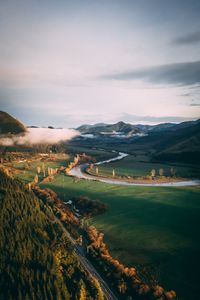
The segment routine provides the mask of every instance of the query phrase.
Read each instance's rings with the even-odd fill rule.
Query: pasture
[[[200,222],[200,187],[175,188],[157,187],[142,187],[120,186],[112,185],[99,182],[91,182],[84,180],[79,180],[63,175],[58,175],[54,181],[50,183],[41,184],[41,187],[49,187],[55,190],[64,199],[69,199],[74,196],[82,195],[105,202],[109,207],[107,212],[90,220],[89,222],[105,233],[105,239],[111,251],[112,255],[124,263],[130,266],[135,264],[143,273],[152,274],[166,288],[171,288],[176,290],[181,299],[192,299],[199,294],[198,279],[198,274],[200,266],[199,260],[200,242],[199,232]]]
[[[101,165],[98,166],[100,176],[111,176],[114,168],[116,176],[149,176],[152,169],[156,169],[156,175],[159,175],[159,171],[162,167],[164,176],[171,176],[170,168],[176,169],[176,176],[180,177],[189,178],[195,178],[199,177],[200,173],[199,167],[194,165],[182,164],[175,163],[171,164],[161,163],[152,162],[148,161],[148,157],[139,155],[137,156],[130,155],[121,160]],[[90,172],[95,175],[95,168]]]
[[[108,211],[104,214],[95,217],[89,222],[105,233],[105,240],[109,247],[111,254],[128,266],[135,265],[148,280],[152,275],[162,285],[167,289],[175,289],[180,299],[188,300],[197,299],[200,292],[198,278],[198,274],[200,267],[199,257],[200,249],[200,238],[199,234],[200,220],[200,187],[146,187],[114,185],[104,183],[73,178],[64,174],[60,174],[55,177],[54,181],[46,183],[39,183],[42,188],[48,187],[56,191],[63,200],[68,200],[72,197],[81,195],[96,199],[108,204]],[[132,169],[130,160],[131,156],[123,160],[99,167],[112,169],[112,165],[116,165],[127,171]],[[16,174],[21,178],[29,181],[34,178],[37,162],[33,162],[29,170],[23,173]],[[150,166],[147,161],[141,168],[141,163],[135,161],[134,169],[143,174]],[[59,160],[55,162],[50,162],[47,166],[54,167],[58,167],[64,163],[66,166],[66,161]],[[106,154],[98,153],[102,158],[106,158]]]
[[[34,178],[37,173],[37,167],[41,167],[41,171],[39,175],[38,173],[39,181],[43,181],[43,175],[42,168],[43,164],[45,168],[45,172],[47,175],[48,168],[54,168],[55,169],[64,166],[66,167],[70,161],[73,161],[73,156],[69,155],[57,155],[56,160],[43,160],[45,161],[35,160],[27,162],[17,162],[13,164],[13,167],[17,172],[16,176],[26,182],[32,182]]]

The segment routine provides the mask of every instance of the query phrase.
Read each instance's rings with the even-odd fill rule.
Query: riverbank
[[[136,179],[130,178],[132,179],[120,178],[113,178],[101,176],[97,176],[93,175],[88,171],[89,167],[89,164],[82,164],[84,165],[79,165],[71,169],[69,173],[67,173],[71,176],[88,180],[91,180],[98,181],[110,184],[126,185],[139,186],[166,186],[164,187],[174,186],[178,187],[185,186],[193,186],[198,185],[200,184],[200,180],[199,179],[195,179],[171,178],[161,178],[153,180],[149,179],[144,179],[140,178]],[[128,154],[120,152],[119,152],[117,156],[114,158],[98,162],[93,165],[97,165],[96,166],[116,161],[124,158],[129,155]]]

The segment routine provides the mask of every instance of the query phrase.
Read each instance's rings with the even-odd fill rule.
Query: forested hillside
[[[100,299],[98,293],[98,285],[81,267],[74,253],[70,243],[65,237],[61,226],[56,222],[53,214],[50,208],[45,205],[42,201],[35,197],[33,193],[27,190],[25,186],[20,181],[12,179],[0,171],[0,299],[3,300],[27,300],[46,299],[50,300],[75,299]]]
[[[24,133],[26,130],[25,126],[18,120],[13,117],[7,113],[2,111],[0,111],[0,134],[9,134],[7,133],[15,134]]]

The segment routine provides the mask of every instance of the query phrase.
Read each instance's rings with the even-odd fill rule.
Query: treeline
[[[127,300],[169,300],[176,299],[176,294],[174,290],[169,291],[165,291],[164,288],[158,285],[151,286],[143,282],[140,277],[136,268],[130,268],[126,267],[121,263],[117,260],[113,258],[110,254],[106,245],[104,241],[104,237],[103,233],[99,233],[94,226],[90,226],[87,230],[87,238],[89,245],[87,248],[87,252],[90,259],[93,260],[96,265],[102,273],[105,276],[112,287],[120,295],[120,299]]]
[[[72,249],[69,241],[64,234],[61,226],[56,221],[52,209],[36,197],[33,192],[28,190],[23,183],[18,180],[9,177],[0,171],[0,299],[3,300],[56,300],[73,299],[77,300],[82,299],[103,299],[99,292],[99,284],[84,271]]]
[[[87,155],[84,153],[82,154],[76,154],[76,156],[74,156],[74,160],[67,165],[69,166],[67,166],[65,171],[67,175],[71,170],[71,169],[75,167],[75,166],[81,162],[82,163],[94,162],[97,160],[94,157]]]
[[[52,144],[46,143],[41,144],[19,145],[15,144],[10,146],[4,146],[0,145],[0,152],[4,153],[15,152],[24,152],[28,153],[28,152],[33,154],[40,153],[49,153],[50,151],[54,153],[58,153],[65,152],[66,150],[66,143],[62,142],[60,142],[56,144]]]
[[[89,217],[97,215],[103,213],[107,210],[107,205],[104,203],[97,200],[92,200],[89,198],[85,196],[81,196],[77,198],[72,198],[74,204],[79,211],[82,216]]]
[[[54,191],[48,188],[42,189],[38,186],[34,186],[33,190],[34,194],[46,204],[51,207],[52,210],[54,214],[63,224],[74,238],[79,238],[78,229],[80,225],[80,221],[79,220],[73,213],[64,203],[58,196]]]

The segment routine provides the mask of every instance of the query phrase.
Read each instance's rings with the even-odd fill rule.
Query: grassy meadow
[[[85,180],[79,180],[63,175],[58,175],[54,181],[50,183],[41,184],[42,187],[50,187],[60,194],[65,199],[69,199],[73,196],[83,195],[100,200],[108,204],[109,208],[106,213],[96,217],[89,222],[105,233],[105,239],[110,248],[112,255],[128,265],[136,265],[141,269],[154,274],[158,281],[167,288],[175,289],[181,297],[180,299],[191,299],[200,292],[197,279],[200,266],[199,260],[200,242],[199,232],[200,222],[200,203],[199,199],[200,191],[200,187],[184,187],[180,188],[170,187],[141,187],[125,186],[105,184],[100,182],[89,182]]]
[[[156,174],[159,175],[159,169],[162,168],[164,172],[164,176],[171,176],[170,169],[172,168],[176,169],[176,175],[179,177],[189,178],[193,177],[195,178],[200,175],[200,171],[198,166],[185,164],[175,164],[157,163],[148,161],[148,157],[144,156],[137,155],[137,156],[130,155],[121,160],[101,165],[98,166],[99,171],[99,175],[104,176],[111,176],[114,168],[116,176],[146,176],[150,175],[151,170],[154,169],[156,170]],[[95,168],[90,172],[95,175]]]
[[[44,162],[45,169],[46,175],[47,173],[48,167],[51,168],[58,168],[62,166],[64,166],[66,167],[70,161],[73,161],[73,156],[71,155],[57,155],[56,160],[54,161],[42,161],[34,160],[30,162],[28,162],[28,164],[24,162],[17,162],[13,164],[13,167],[17,172],[16,176],[26,182],[30,182],[34,180],[34,178],[37,173],[37,167],[40,166],[41,168],[41,172],[39,175],[38,173],[39,181],[43,181],[43,177],[42,166]]]
[[[200,222],[200,187],[149,187],[133,186],[113,185],[100,182],[74,178],[60,174],[55,177],[54,182],[42,183],[39,185],[44,188],[47,187],[51,188],[57,192],[64,201],[74,196],[84,195],[92,199],[96,199],[108,204],[108,211],[104,214],[98,216],[90,220],[89,222],[105,233],[105,239],[113,256],[129,266],[136,265],[144,274],[152,274],[158,281],[162,285],[167,289],[175,289],[180,299],[188,300],[197,299],[200,292],[198,279],[198,274],[200,267],[199,257],[200,249],[200,238],[199,234]],[[121,161],[99,167],[112,170],[114,164],[119,166],[116,169],[126,170],[128,173],[132,168],[130,157]],[[17,174],[20,178],[30,181],[30,178],[34,178],[37,162],[33,162],[29,170],[24,173]],[[152,167],[148,162],[142,163],[134,161],[134,170],[138,170],[142,175]],[[50,162],[46,166],[55,167],[62,165],[66,165],[66,161],[59,160],[56,162]],[[188,172],[186,167],[182,166],[182,177],[184,172]],[[99,157],[105,158],[106,154],[99,153]],[[155,170],[160,167],[154,165]]]

